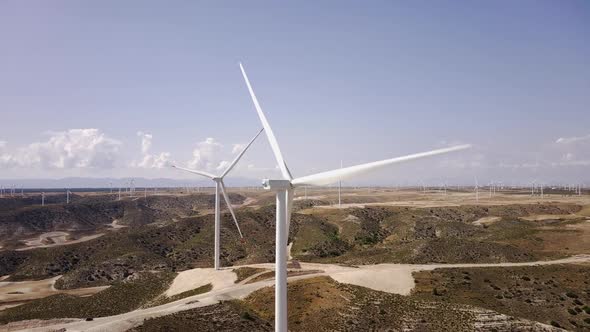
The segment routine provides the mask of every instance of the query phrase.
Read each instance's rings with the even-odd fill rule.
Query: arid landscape
[[[444,192],[432,189],[344,188],[341,207],[337,203],[337,189],[298,190],[289,235],[289,329],[293,331],[352,330],[557,331],[561,329],[580,331],[590,329],[590,196],[586,191],[579,196],[557,190],[533,197],[524,189],[506,188],[489,197],[482,194],[477,200],[471,187]],[[259,189],[230,188],[230,196],[246,240],[241,240],[226,208],[222,211],[221,270],[213,270],[213,196],[210,190],[190,193],[168,190],[156,194],[121,198],[105,193],[79,193],[67,205],[58,194],[48,196],[48,203],[41,207],[33,195],[0,198],[0,275],[0,331],[105,331],[274,330],[274,195]]]
[[[242,331],[535,332],[590,331],[590,1],[527,0],[523,1],[84,1],[0,0],[0,332],[201,332]]]

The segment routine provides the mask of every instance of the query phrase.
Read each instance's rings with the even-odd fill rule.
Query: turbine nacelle
[[[269,190],[275,191],[292,189],[293,187],[290,180],[277,180],[266,179],[262,180],[262,185],[264,189]]]

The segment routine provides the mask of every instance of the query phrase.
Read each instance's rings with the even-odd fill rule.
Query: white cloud
[[[565,153],[567,154],[563,155],[562,159],[565,161],[571,161],[575,159],[573,153]]]
[[[150,154],[150,151],[152,144],[153,135],[139,131],[137,135],[141,137],[141,148],[142,160],[138,162],[134,161],[131,164],[132,167],[147,168],[163,168],[171,165],[172,161],[171,158],[171,154],[168,152],[162,152],[159,154]]]
[[[241,152],[246,146],[246,144],[240,143],[236,143],[238,144],[233,144],[232,150],[232,154],[237,154]]]
[[[7,142],[5,141],[0,141],[0,168],[2,168],[11,167],[16,165],[15,163],[14,156],[6,152]]]
[[[225,169],[231,164],[229,163],[231,162],[223,160],[225,161],[221,161],[216,168],[216,170],[221,171],[225,171]]]
[[[555,143],[560,144],[569,144],[582,141],[590,140],[590,134],[587,135],[578,137],[561,137],[556,140]]]
[[[144,168],[163,168],[171,165],[171,154],[167,152],[163,152],[158,155],[153,155],[149,154],[145,154],[141,162],[135,164],[134,166]]]
[[[551,166],[555,167],[558,166],[590,166],[590,160],[567,160],[565,161],[558,162],[554,163],[551,163]]]
[[[114,139],[108,137],[98,129],[71,129],[67,131],[55,132],[51,132],[48,140],[43,142],[34,142],[25,147],[20,148],[13,153],[4,151],[0,156],[0,166],[7,167],[19,166],[20,167],[39,167],[47,169],[92,168],[112,168],[116,160],[119,153],[120,142]],[[7,143],[4,143],[2,147],[3,151]]]
[[[144,133],[140,131],[136,133],[138,134],[137,135],[141,137],[142,141],[141,142],[141,150],[142,154],[147,154],[150,149],[152,144],[152,140],[153,136],[150,134]]]
[[[223,145],[217,141],[213,138],[209,137],[203,141],[197,143],[197,147],[193,151],[193,158],[188,163],[188,167],[201,170],[212,170],[216,169],[219,165],[216,158],[218,158]]]

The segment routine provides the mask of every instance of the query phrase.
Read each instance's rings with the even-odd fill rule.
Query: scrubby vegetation
[[[585,331],[590,329],[590,324],[586,321],[590,316],[590,310],[586,310],[590,304],[590,265],[552,265],[548,266],[485,268],[439,269],[432,271],[422,271],[414,274],[417,284],[413,297],[420,299],[474,305],[509,315],[533,320],[572,330]]]
[[[213,215],[202,213],[213,206],[213,195],[200,194],[188,196],[153,196],[145,199],[114,201],[107,195],[75,198],[71,205],[55,204],[44,207],[16,202],[5,203],[16,208],[0,208],[0,232],[14,232],[0,253],[0,275],[9,275],[12,281],[49,278],[62,275],[54,286],[59,289],[112,285],[109,289],[86,298],[67,295],[55,295],[0,312],[0,322],[37,318],[41,319],[63,317],[93,318],[166,303],[210,291],[211,284],[168,298],[162,295],[175,272],[197,267],[211,267],[213,252]],[[386,263],[470,263],[519,262],[562,257],[590,251],[590,244],[583,240],[589,230],[584,216],[571,216],[582,208],[578,205],[557,203],[520,205],[431,207],[381,206],[341,209],[314,209],[313,206],[330,204],[327,200],[297,200],[290,227],[291,254],[296,260],[351,265]],[[452,321],[462,322],[454,330],[469,330],[486,314],[510,329],[532,324],[516,319],[511,320],[497,313],[526,318],[571,329],[590,329],[589,288],[573,287],[575,283],[586,285],[584,280],[566,275],[588,275],[583,271],[555,272],[550,280],[532,272],[538,267],[530,267],[530,272],[499,275],[504,269],[490,269],[492,274],[480,274],[436,271],[418,275],[418,291],[410,298],[371,291],[361,287],[342,285],[328,278],[315,278],[290,284],[290,326],[301,331],[322,329],[357,330],[406,329],[429,330],[448,329]],[[195,329],[198,322],[202,323],[200,330],[219,329],[226,326],[254,330],[272,329],[272,289],[263,289],[242,302],[233,301],[146,321],[138,330],[146,331]],[[237,212],[246,240],[241,241],[229,214],[222,212],[222,265],[226,266],[274,261],[275,209],[272,195],[263,195],[255,207],[238,208]],[[104,232],[103,236],[81,243],[22,251],[11,250],[23,245],[17,241],[46,231],[72,230],[83,233]],[[234,270],[240,282],[266,269],[241,267]],[[555,219],[534,220],[526,217],[532,214],[556,215]],[[275,273],[269,270],[252,281],[272,279]],[[110,223],[115,219],[126,228],[111,230]],[[492,217],[493,221],[484,225],[473,222],[485,217]],[[463,305],[476,305],[490,310],[479,312]],[[241,203],[245,196],[231,195],[234,203]],[[289,276],[302,272],[290,271]]]
[[[534,330],[539,327],[536,323],[499,315],[491,311],[481,311],[471,307],[435,302],[426,302],[402,296],[375,291],[362,287],[340,284],[327,277],[317,277],[309,279],[292,282],[288,286],[289,306],[289,330],[294,331],[360,331],[403,330],[426,331],[473,331],[490,317],[494,317],[494,329],[503,331],[514,330]],[[219,304],[185,311],[171,315],[147,320],[133,331],[191,331],[244,330],[273,331],[274,307],[273,287],[268,287],[255,292],[242,301],[223,302]]]
[[[518,218],[534,214],[566,214],[581,210],[580,206],[569,204],[526,205],[472,206],[425,208],[395,207],[372,207],[337,210],[318,210],[313,216],[298,223],[293,235],[294,241],[292,255],[296,258],[305,261],[329,263],[362,264],[391,263],[470,263],[519,262],[568,256],[573,252],[564,245],[556,249],[548,236],[557,232],[566,232],[573,237],[583,235],[578,229],[547,229],[548,222],[523,220]],[[498,217],[499,221],[485,227],[472,223],[478,219],[490,216]],[[585,221],[582,216],[577,219],[553,220],[549,223],[554,227]]]
[[[237,279],[234,283],[238,283],[258,273],[265,271],[266,269],[262,268],[242,267],[239,268],[231,270],[237,275]]]
[[[275,331],[270,322],[260,318],[239,301],[227,301],[216,305],[207,306],[180,312],[170,315],[146,320],[142,325],[127,332],[159,332],[182,331]]]
[[[137,274],[132,280],[116,283],[112,286],[94,295],[87,297],[81,297],[70,295],[60,294],[33,301],[16,307],[0,311],[0,324],[16,321],[35,319],[68,318],[88,318],[108,316],[123,313],[137,309],[152,300],[166,290],[176,275],[172,273],[146,273]]]
[[[170,297],[166,296],[167,295],[162,295],[158,297],[154,300],[147,304],[148,307],[156,306],[172,302],[177,301],[181,299],[197,295],[206,293],[212,290],[212,284],[207,284],[200,287],[174,295]]]

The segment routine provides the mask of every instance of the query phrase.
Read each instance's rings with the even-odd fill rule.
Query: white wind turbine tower
[[[293,199],[294,188],[304,186],[322,186],[331,184],[379,169],[386,166],[407,161],[454,151],[466,149],[470,145],[463,145],[400,157],[338,169],[297,178],[293,178],[282,155],[277,141],[255,95],[241,62],[240,68],[251,97],[282,175],[282,179],[276,180],[264,179],[262,183],[264,188],[276,192],[276,210],[275,289],[275,331],[284,332],[288,331],[287,324],[287,243]]]
[[[41,194],[42,202],[42,206],[45,206],[45,194],[43,191]]]
[[[218,176],[202,171],[187,169],[173,165],[172,167],[209,178],[215,182],[215,213],[214,258],[214,266],[215,270],[220,270],[220,218],[220,191],[232,216],[234,222],[238,230],[240,236],[243,240],[243,236],[239,226],[231,203],[225,189],[225,185],[223,179],[234,167],[248,149],[264,129],[261,129],[240,153],[236,157],[233,161],[222,174]]]
[[[71,191],[68,189],[66,189],[66,204],[69,204],[70,202],[70,197]]]

